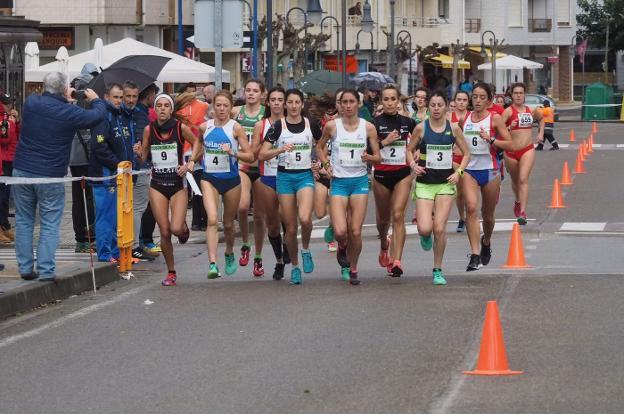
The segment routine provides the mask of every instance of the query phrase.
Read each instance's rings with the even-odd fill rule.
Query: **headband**
[[[173,98],[167,94],[166,93],[162,93],[158,95],[157,95],[154,101],[154,109],[156,108],[156,104],[158,101],[158,100],[163,98],[169,101],[170,104],[172,109],[173,110],[175,106],[174,103]]]

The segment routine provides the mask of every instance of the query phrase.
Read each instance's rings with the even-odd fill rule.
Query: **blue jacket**
[[[91,157],[89,161],[89,175],[96,177],[112,175],[116,173],[118,164],[122,161],[132,161],[133,157],[131,123],[131,118],[125,115],[121,109],[118,109],[108,102],[106,102],[107,112],[105,119],[101,122],[91,129],[91,139],[90,143],[91,153]]]
[[[141,143],[143,138],[143,133],[147,125],[149,125],[148,112],[148,108],[138,102],[137,105],[131,110],[122,103],[122,114],[129,119],[131,127],[132,138],[133,146],[136,142]],[[135,155],[133,153],[133,169],[138,170],[146,167],[145,163],[140,163]]]
[[[21,130],[14,161],[14,168],[42,177],[62,177],[66,175],[69,163],[71,145],[75,134],[78,129],[86,129],[92,127],[104,119],[106,112],[106,106],[104,100],[98,99],[91,101],[91,109],[86,110],[76,105],[69,104],[63,96],[45,92],[41,95],[33,94],[26,99],[23,109]]]

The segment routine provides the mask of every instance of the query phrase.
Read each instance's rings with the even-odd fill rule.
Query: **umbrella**
[[[69,66],[68,68],[70,58],[67,50],[65,46],[61,46],[58,50],[55,58],[57,62],[58,67],[58,71],[62,73],[67,77],[69,83]]]
[[[94,57],[93,62],[98,70],[100,69],[102,65],[103,49],[103,42],[101,38],[97,38],[94,43],[93,54],[94,52]]]
[[[342,80],[341,73],[325,70],[319,70],[307,74],[300,82],[299,86],[302,91],[310,94],[321,95],[328,92],[333,94],[338,88],[342,87]]]
[[[393,84],[395,83],[393,79],[387,75],[383,74],[379,72],[363,72],[353,77],[352,82],[358,87],[365,87],[370,90],[374,90],[378,91],[388,84]]]
[[[117,61],[101,72],[92,82],[90,86],[98,95],[103,96],[106,89],[106,85],[113,83],[123,84],[127,80],[133,81],[138,87],[139,91],[141,91],[156,81],[162,69],[170,59],[169,57],[158,56],[154,55],[135,55],[125,57]]]
[[[39,59],[40,53],[38,45],[36,42],[28,42],[25,47],[25,68],[26,70],[38,68],[39,66]]]

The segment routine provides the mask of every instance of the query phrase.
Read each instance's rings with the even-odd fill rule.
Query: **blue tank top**
[[[207,121],[206,130],[203,137],[204,143],[204,152],[203,162],[204,174],[217,178],[229,179],[238,177],[238,158],[229,155],[221,149],[221,144],[229,144],[235,154],[238,148],[238,143],[234,137],[233,132],[235,121],[230,120],[224,125],[220,127],[216,127],[213,120]]]

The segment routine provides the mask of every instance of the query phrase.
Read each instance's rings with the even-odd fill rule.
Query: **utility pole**
[[[215,57],[215,86],[217,91],[223,89],[222,77],[223,65],[222,58],[223,36],[223,0],[215,0],[214,11],[214,35]]]
[[[272,19],[273,14],[272,9],[272,0],[267,0],[267,11],[266,15],[267,23],[267,55],[266,62],[267,60],[266,84],[269,90],[273,87],[273,42]]]
[[[396,80],[395,77],[395,61],[396,57],[395,48],[395,8],[396,0],[390,0],[390,13],[391,21],[390,26],[391,24],[390,43],[388,49],[390,53],[389,62],[389,68],[388,75]]]
[[[252,77],[257,79],[258,75],[258,38],[257,34],[258,30],[258,0],[254,0],[253,5],[252,30],[253,41],[252,52]]]
[[[184,56],[184,44],[183,23],[183,2],[182,0],[178,0],[178,54]]]
[[[346,29],[346,25],[347,11],[346,0],[341,0],[342,26],[341,28],[342,32],[342,49],[341,53],[342,57],[342,67],[341,69],[342,87],[346,89],[347,83],[346,60],[347,56],[346,52],[347,48]]]

